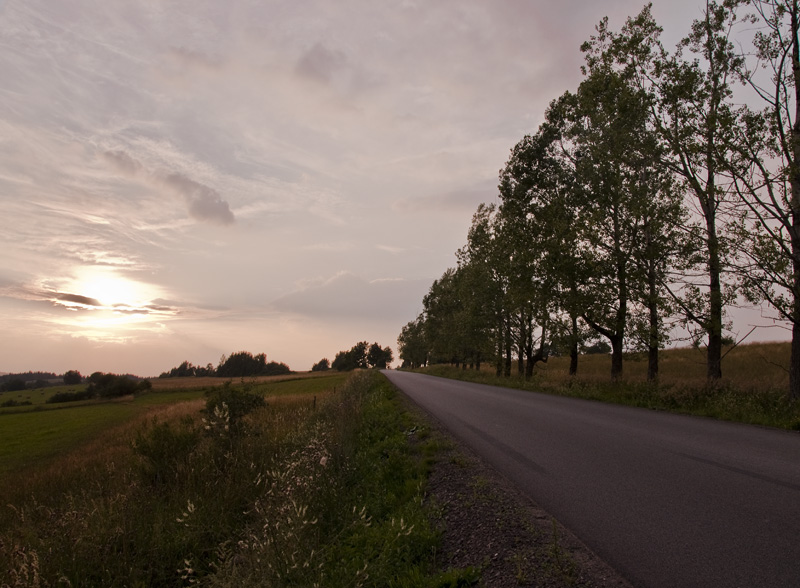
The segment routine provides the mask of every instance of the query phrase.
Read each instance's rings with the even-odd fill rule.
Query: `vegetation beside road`
[[[341,376],[265,384],[228,384],[209,391],[148,392],[150,411],[142,411],[47,463],[18,469],[3,476],[16,482],[0,489],[1,503],[11,505],[0,512],[0,585],[55,585],[63,581],[73,586],[182,586],[189,584],[212,586],[467,586],[475,577],[473,570],[438,572],[435,557],[438,535],[422,502],[426,473],[426,441],[410,442],[411,436],[421,437],[418,426],[397,401],[393,387],[376,372],[357,372],[344,383]],[[2,419],[54,417],[72,412],[67,410],[5,415]],[[110,403],[74,409],[76,414],[107,407]],[[178,402],[153,402],[174,394]],[[135,403],[124,404],[135,413]]]
[[[800,431],[800,402],[793,401],[784,393],[788,375],[782,365],[786,365],[790,352],[790,342],[743,345],[730,350],[726,360],[725,378],[710,385],[706,380],[703,350],[691,348],[664,350],[662,354],[660,379],[655,383],[646,381],[647,358],[633,354],[628,356],[626,379],[610,383],[607,373],[609,359],[607,354],[581,356],[581,376],[569,376],[569,357],[552,357],[544,364],[540,363],[531,379],[523,376],[497,377],[492,365],[480,370],[459,368],[449,365],[435,365],[418,369],[423,373],[468,381],[653,409]]]

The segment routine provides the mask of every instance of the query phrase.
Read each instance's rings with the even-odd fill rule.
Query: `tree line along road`
[[[408,372],[384,371],[391,382],[576,535],[635,586],[647,588],[705,587],[800,587],[800,435],[789,432],[451,380]]]

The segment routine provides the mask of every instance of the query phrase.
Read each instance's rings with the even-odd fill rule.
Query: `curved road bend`
[[[800,587],[800,435],[787,432],[462,382],[398,371],[384,371],[389,380],[585,542],[598,555],[636,586],[650,588]]]

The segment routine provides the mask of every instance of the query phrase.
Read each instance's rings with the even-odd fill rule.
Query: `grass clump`
[[[75,470],[55,469],[0,513],[0,585],[81,586],[425,586],[467,586],[475,580],[473,571],[438,571],[434,557],[438,540],[422,503],[426,469],[418,448],[408,440],[409,423],[390,384],[378,373],[358,373],[326,394],[315,381],[313,395],[294,394],[265,400],[256,384],[217,388],[206,397],[204,410],[198,414],[164,412],[129,433],[128,449],[76,466]]]

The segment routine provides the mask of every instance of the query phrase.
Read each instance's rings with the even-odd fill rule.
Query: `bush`
[[[105,398],[112,398],[135,394],[137,392],[148,390],[153,386],[148,380],[143,380],[138,383],[129,377],[111,374],[103,374],[96,371],[90,378],[90,383],[86,390],[93,395]]]
[[[168,423],[159,423],[154,420],[151,428],[139,430],[133,443],[133,448],[136,454],[143,458],[140,473],[145,481],[156,486],[177,482],[189,469],[190,455],[195,448],[199,437],[198,431],[193,427],[190,420],[184,421],[180,427],[173,427]]]
[[[33,404],[29,401],[19,401],[12,399],[10,399],[0,403],[0,408],[11,407],[24,406],[28,406]]]
[[[204,411],[207,415],[205,419],[206,429],[212,432],[216,431],[225,435],[235,436],[243,432],[243,417],[255,410],[266,406],[266,402],[262,396],[245,388],[232,387],[230,382],[226,382],[222,387],[214,389],[207,394],[206,406]]]
[[[95,397],[94,392],[87,390],[73,392],[65,391],[56,393],[46,400],[46,403],[59,403],[77,401],[90,399]]]

